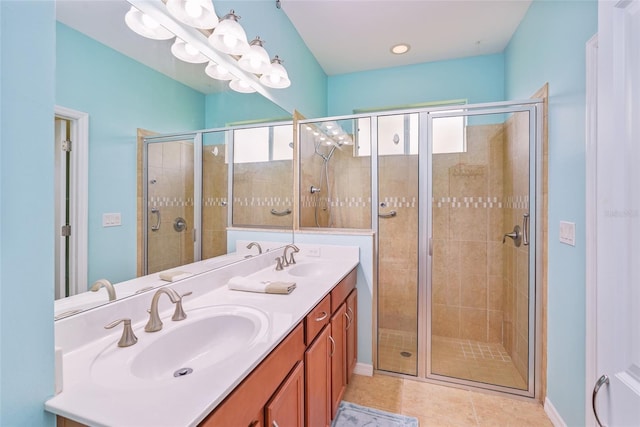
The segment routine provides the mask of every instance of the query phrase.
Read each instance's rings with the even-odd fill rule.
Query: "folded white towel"
[[[172,282],[183,279],[189,277],[193,275],[193,273],[188,272],[180,270],[173,270],[169,271],[166,271],[159,274],[159,278],[162,280]]]
[[[279,294],[290,294],[296,287],[296,282],[281,282],[261,281],[257,279],[251,279],[239,276],[233,276],[228,282],[228,286],[230,290]]]

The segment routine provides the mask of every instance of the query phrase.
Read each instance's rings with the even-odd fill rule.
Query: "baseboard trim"
[[[354,374],[365,376],[369,376],[369,377],[373,376],[373,366],[370,364],[368,364],[357,362],[354,368]]]
[[[567,425],[559,414],[554,406],[551,402],[547,397],[544,403],[544,410],[550,419],[554,427],[567,427]]]

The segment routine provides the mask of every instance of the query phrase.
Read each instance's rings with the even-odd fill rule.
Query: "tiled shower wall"
[[[149,208],[158,208],[161,218],[160,230],[151,231],[151,226],[156,224],[157,218],[155,214],[149,213],[148,254],[148,267],[149,273],[160,271],[193,262],[193,242],[192,238],[194,205],[193,196],[193,143],[189,141],[178,141],[152,144],[148,145],[148,177],[150,182],[148,186],[148,200]],[[185,230],[181,232],[175,231],[173,226],[174,220],[180,216],[186,220],[187,226]]]
[[[325,181],[320,182],[321,171],[324,167],[323,159],[314,152],[313,141],[305,141],[303,133],[301,144],[301,168],[300,227],[317,227],[315,216],[317,207],[319,227],[371,229],[371,156],[354,156],[353,146],[345,145],[340,149],[336,149],[328,164],[330,194],[327,201],[327,194]],[[312,185],[323,189],[318,195],[311,194],[310,189]]]
[[[234,175],[233,226],[246,226],[284,227],[291,228],[293,224],[293,198],[292,191],[293,185],[292,160],[279,160],[270,162],[239,163],[234,165]],[[285,215],[273,215],[272,210],[278,213],[283,213],[288,210],[292,212]]]
[[[226,235],[228,203],[228,167],[225,161],[225,149],[213,151],[210,146],[204,146],[202,158],[203,165],[202,174],[202,189],[203,193],[202,208],[202,258],[207,259],[227,253],[227,239]]]
[[[505,202],[503,185],[504,165],[504,128],[502,124],[467,126],[467,151],[461,154],[433,154],[433,247],[432,282],[432,335],[486,342],[501,343],[503,339],[502,326],[505,313],[503,307],[503,254],[502,235],[507,231],[503,223]]]
[[[386,204],[378,209],[382,215],[394,211],[398,214],[390,218],[379,218],[379,225],[378,328],[406,332],[416,336],[417,330],[418,238],[418,155],[394,155],[378,157],[379,187],[379,202]]]

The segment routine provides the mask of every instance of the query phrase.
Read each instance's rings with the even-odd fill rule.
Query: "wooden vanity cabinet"
[[[305,395],[303,362],[301,361],[296,366],[271,399],[265,408],[265,416],[266,426],[271,427],[304,426],[304,395]]]
[[[209,415],[201,422],[200,427],[225,427],[229,426],[240,427],[252,427],[264,425],[267,405],[274,404],[273,411],[279,415],[278,403],[273,401],[277,393],[297,374],[294,368],[298,369],[301,363],[305,349],[304,340],[304,329],[301,323],[283,340],[247,378]],[[279,401],[290,401],[289,389],[282,392],[282,396]],[[298,424],[279,424],[283,426],[303,426],[302,422]],[[304,402],[300,401],[301,406],[299,410],[304,414]],[[297,380],[292,380],[296,387],[300,385]]]

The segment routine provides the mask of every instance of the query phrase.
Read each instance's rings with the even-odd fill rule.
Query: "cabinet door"
[[[332,408],[331,415],[332,419],[335,418],[338,406],[345,391],[347,382],[346,377],[346,336],[345,332],[346,324],[346,304],[343,303],[333,315],[331,319],[331,335],[330,339],[331,343],[331,374],[332,379],[331,384],[331,404]]]
[[[331,423],[331,362],[330,355],[331,349],[330,338],[330,326],[326,326],[308,348],[305,354],[305,425],[308,427],[328,427]]]
[[[298,362],[298,363],[278,390],[273,396],[265,408],[266,427],[303,427],[304,423],[304,362]]]
[[[346,330],[346,349],[347,365],[346,369],[347,379],[347,383],[349,383],[357,361],[357,290],[354,289],[350,294],[346,302],[346,315],[347,319]]]

